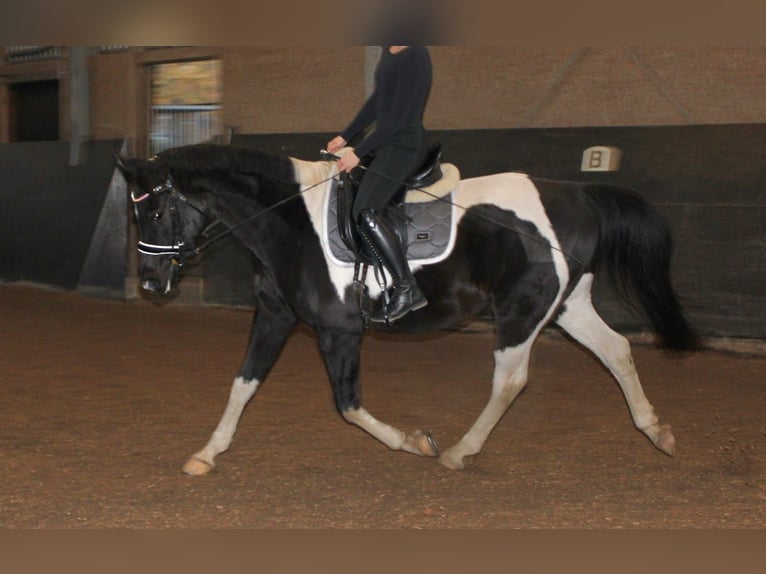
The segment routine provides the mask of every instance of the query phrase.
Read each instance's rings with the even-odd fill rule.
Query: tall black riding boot
[[[388,323],[397,320],[410,311],[416,310],[426,306],[428,302],[418,287],[414,277],[408,265],[404,249],[397,236],[390,228],[379,214],[370,209],[363,209],[359,217],[359,226],[361,234],[374,254],[382,263],[392,276],[394,291],[393,295],[389,303],[382,311],[371,316],[370,320],[374,322]]]

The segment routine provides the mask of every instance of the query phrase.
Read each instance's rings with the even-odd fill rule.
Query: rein
[[[179,191],[175,187],[170,177],[161,185],[156,186],[149,192],[137,197],[131,189],[131,199],[134,204],[142,202],[151,196],[166,192],[169,192],[173,202],[170,207],[170,211],[173,218],[173,245],[156,245],[138,241],[138,251],[143,254],[152,256],[167,255],[173,255],[172,263],[181,267],[191,258],[199,255],[221,239],[231,234],[237,229],[263,215],[291,201],[300,197],[307,192],[327,182],[336,176],[332,175],[255,213],[207,240],[201,245],[193,249],[184,249],[184,242],[178,238],[178,223],[177,200],[185,203],[203,215],[209,217],[204,211],[195,205]]]
[[[174,255],[172,261],[174,265],[183,266],[188,259],[199,255],[221,239],[231,234],[237,229],[263,215],[301,196],[307,192],[337,177],[337,173],[319,181],[303,190],[291,195],[227,228],[217,235],[207,240],[200,246],[193,249],[184,249],[184,242],[177,237],[178,226],[177,203],[174,201],[170,208],[173,219],[174,234],[173,245],[156,245],[138,241],[138,253],[151,256],[168,255]],[[552,245],[522,230],[512,227],[507,224],[477,212],[472,212],[472,214],[493,224],[523,236],[527,239],[559,252],[575,263],[584,268],[586,264],[564,249]],[[174,187],[172,180],[169,176],[164,183],[155,187],[149,192],[137,197],[131,189],[131,199],[134,204],[140,203],[151,196],[166,192],[170,192],[172,199],[181,201],[207,217],[209,216],[190,201]],[[440,197],[421,187],[411,187],[413,189],[467,212],[468,209],[444,197]],[[359,168],[404,186],[408,185],[404,182],[360,164]],[[334,161],[341,157],[321,149],[320,154],[321,159]]]

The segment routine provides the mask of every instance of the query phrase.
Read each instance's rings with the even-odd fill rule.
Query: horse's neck
[[[249,189],[246,183],[234,184],[230,187],[220,187],[208,190],[208,200],[209,212],[212,217],[219,220],[229,229],[236,228],[235,234],[244,242],[252,241],[251,249],[255,250],[265,243],[272,243],[277,236],[283,236],[286,242],[295,234],[300,226],[301,211],[306,209],[301,206],[301,194],[297,187],[265,178],[259,178],[256,188]]]

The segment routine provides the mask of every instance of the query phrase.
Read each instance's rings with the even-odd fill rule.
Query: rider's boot
[[[371,322],[390,323],[399,319],[407,313],[424,307],[429,303],[418,287],[414,277],[408,265],[404,249],[397,235],[393,232],[380,215],[371,209],[363,209],[359,216],[359,228],[362,235],[378,260],[384,265],[391,275],[394,284],[392,297],[388,304],[380,312],[373,314],[370,318]]]

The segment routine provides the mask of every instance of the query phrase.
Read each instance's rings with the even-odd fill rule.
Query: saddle
[[[453,164],[441,164],[442,152],[439,144],[429,150],[419,168],[407,180],[382,215],[398,236],[402,244],[407,246],[408,260],[424,263],[433,263],[446,257],[454,242],[453,219],[452,215],[453,207],[449,197],[459,181],[459,172]],[[333,257],[340,263],[349,265],[358,262],[372,266],[377,262],[360,238],[351,210],[359,182],[350,177],[343,177],[331,191],[328,203],[327,218],[328,237]]]

